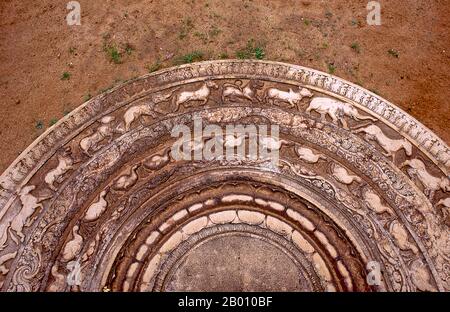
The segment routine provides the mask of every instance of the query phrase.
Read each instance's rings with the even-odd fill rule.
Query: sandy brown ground
[[[450,6],[447,0],[382,0],[382,26],[368,26],[365,21],[367,1],[357,0],[311,1],[215,0],[177,1],[111,0],[80,0],[82,11],[82,25],[69,27],[65,22],[67,0],[42,0],[36,1],[0,0],[0,173],[36,138],[54,122],[82,103],[90,95],[94,96],[113,85],[156,69],[158,62],[165,67],[181,62],[180,57],[195,51],[203,52],[203,59],[235,58],[237,51],[242,50],[251,39],[265,51],[265,59],[289,62],[327,71],[335,69],[334,75],[353,81],[395,103],[425,124],[449,143],[450,105],[449,101],[450,73]],[[121,56],[117,65],[105,49],[116,46]],[[70,79],[62,80],[63,72],[69,73]],[[392,49],[398,52],[397,57],[388,51]]]

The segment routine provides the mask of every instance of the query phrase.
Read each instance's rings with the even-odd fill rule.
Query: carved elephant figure
[[[329,98],[320,97],[316,97],[310,102],[309,106],[305,111],[309,113],[313,110],[320,114],[322,120],[325,120],[326,115],[330,116],[334,123],[338,124],[340,121],[345,129],[349,129],[346,120],[343,118],[346,116],[352,118],[357,121],[363,120],[367,120],[376,121],[376,119],[372,117],[368,116],[364,116],[359,113],[357,109],[350,104],[342,102]]]
[[[153,96],[151,100],[147,103],[134,106],[131,107],[125,112],[123,117],[124,123],[119,126],[121,132],[125,132],[129,131],[133,122],[137,120],[142,116],[150,116],[156,119],[157,113],[164,113],[157,110],[154,104],[158,104],[162,102],[168,101],[172,97],[174,92],[180,88],[176,88],[165,94],[157,94]]]

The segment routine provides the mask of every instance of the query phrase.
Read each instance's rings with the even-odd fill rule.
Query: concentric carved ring
[[[198,63],[168,69],[133,80],[90,100],[47,131],[16,159],[0,178],[0,286],[2,291],[103,291],[245,290],[346,291],[446,291],[450,289],[449,239],[450,179],[450,150],[444,142],[417,121],[394,105],[352,83],[308,68],[273,62],[228,60]],[[173,145],[179,139],[170,135],[175,126],[183,125],[194,132],[199,117],[203,128],[213,125],[223,129],[231,125],[279,125],[279,138],[264,142],[280,155],[276,163],[265,158],[229,157],[178,159],[173,155]],[[223,138],[224,146],[246,146],[250,137]],[[213,138],[202,133],[191,150],[204,150]]]

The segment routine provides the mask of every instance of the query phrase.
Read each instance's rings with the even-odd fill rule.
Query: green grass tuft
[[[228,59],[229,57],[227,53],[225,52],[223,52],[219,54],[219,59]]]
[[[62,75],[61,80],[69,80],[71,76],[72,75],[68,72],[64,72]]]
[[[236,57],[239,59],[250,59],[254,58],[262,60],[265,56],[265,51],[263,47],[259,44],[258,44],[252,39],[250,39],[247,43],[246,47],[236,52]]]
[[[148,66],[148,69],[149,73],[153,73],[153,72],[157,71],[162,68],[162,64],[158,61]]]
[[[334,74],[336,70],[336,68],[334,64],[335,63],[328,63],[327,68],[328,66],[328,73],[330,74]]]
[[[358,43],[356,42],[355,42],[351,44],[351,47],[355,52],[359,54],[361,51],[361,49]]]
[[[183,39],[187,37],[187,36],[194,27],[194,25],[191,18],[188,17],[183,21],[179,35],[178,34],[179,39]]]
[[[53,118],[49,121],[49,125],[50,127],[54,125],[58,122],[58,119],[57,118]]]
[[[122,62],[122,54],[118,51],[117,47],[113,45],[108,45],[110,46],[105,46],[104,49],[108,56],[111,61],[116,64],[121,64]]]
[[[127,55],[131,55],[134,50],[134,48],[131,44],[127,43],[125,46],[125,51]]]
[[[40,120],[36,122],[35,128],[39,130],[43,129],[44,125],[44,123]]]
[[[92,97],[92,96],[89,92],[88,94],[83,97],[85,98],[83,98],[85,102],[90,100]]]
[[[261,47],[256,47],[255,50],[255,58],[260,60],[264,58],[265,54],[264,49]]]
[[[182,57],[183,63],[186,64],[202,61],[204,56],[203,52],[199,51],[194,51],[192,52],[187,54]]]

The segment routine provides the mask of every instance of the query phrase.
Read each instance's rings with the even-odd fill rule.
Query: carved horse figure
[[[387,152],[383,154],[388,157],[391,156],[393,157],[393,162],[395,162],[395,155],[399,150],[404,149],[407,156],[412,156],[412,144],[405,139],[391,139],[385,135],[379,127],[375,125],[369,125],[369,126],[356,130],[355,129],[355,133],[359,133],[363,132],[369,135],[371,139],[374,140]]]
[[[245,86],[242,86],[242,80],[237,80],[234,84],[226,83],[222,86],[224,87],[222,94],[222,103],[229,97],[231,101],[235,101],[237,97],[247,99],[253,102],[254,101],[259,100],[257,94],[257,90],[262,89],[263,83],[259,81],[250,80]]]
[[[352,118],[357,121],[362,120],[367,120],[376,121],[376,119],[369,116],[364,116],[359,113],[357,109],[350,104],[342,102],[329,98],[320,97],[316,97],[311,101],[309,106],[305,111],[309,113],[313,110],[320,114],[322,120],[325,120],[326,115],[330,116],[334,123],[338,124],[340,120],[344,129],[348,129],[347,121],[343,118],[346,116]]]
[[[58,155],[58,164],[56,168],[48,172],[45,177],[44,180],[47,184],[53,191],[57,191],[57,189],[54,185],[54,183],[58,181],[64,174],[73,169],[74,161],[67,152],[63,155]]]
[[[172,97],[173,93],[180,88],[176,88],[166,94],[160,94],[153,96],[151,102],[131,107],[125,112],[124,117],[124,122],[125,126],[124,129],[126,132],[130,130],[131,124],[142,116],[146,115],[151,117],[156,118],[157,113],[163,113],[151,107],[159,103],[167,101]]]
[[[450,192],[450,183],[448,178],[444,177],[438,178],[430,174],[427,170],[425,164],[421,160],[417,159],[413,159],[411,160],[407,160],[399,167],[402,168],[408,165],[411,169],[407,171],[410,177],[417,177],[423,186],[425,195],[431,200],[433,200],[435,192],[440,189],[445,192]]]
[[[172,99],[172,103],[175,108],[174,112],[178,111],[180,106],[188,102],[193,101],[201,101],[201,105],[205,105],[207,102],[211,93],[211,88],[218,89],[218,85],[214,82],[209,80],[204,83],[202,87],[197,90],[193,91],[184,91],[179,94]]]
[[[25,236],[23,232],[23,228],[32,225],[37,217],[31,218],[35,212],[38,208],[43,209],[41,202],[48,199],[50,197],[42,198],[37,198],[29,193],[34,190],[37,186],[31,185],[22,188],[18,194],[21,202],[22,206],[21,210],[17,213],[9,224],[4,228],[0,237],[0,250],[3,250],[7,245],[5,244],[7,240],[9,233],[10,238],[17,244],[19,244],[19,239],[21,242],[24,240]]]
[[[80,142],[80,146],[82,150],[86,155],[91,156],[88,151],[95,147],[103,140],[106,138],[111,138],[114,133],[114,130],[110,123],[116,119],[112,116],[105,116],[100,120],[101,126],[99,126],[93,134],[84,138]]]
[[[272,104],[276,104],[276,101],[280,101],[289,103],[291,108],[295,107],[304,97],[312,97],[313,93],[309,90],[305,88],[299,87],[299,92],[294,92],[290,87],[288,92],[280,90],[275,88],[271,88],[267,90],[264,98],[268,103]]]

